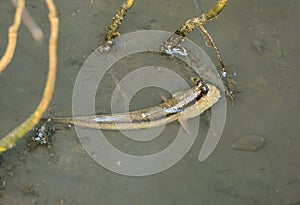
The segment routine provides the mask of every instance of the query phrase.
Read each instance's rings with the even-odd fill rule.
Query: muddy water
[[[291,205],[300,203],[300,191],[299,136],[300,94],[298,77],[300,73],[298,66],[299,42],[298,38],[299,2],[294,0],[252,1],[231,1],[216,21],[209,23],[207,27],[222,53],[225,63],[237,71],[238,89],[243,92],[237,95],[234,105],[228,104],[226,125],[220,142],[210,158],[200,164],[197,159],[202,139],[197,139],[196,143],[183,159],[173,167],[161,173],[146,177],[127,177],[113,173],[98,165],[86,154],[78,140],[74,128],[66,129],[61,125],[54,136],[52,154],[42,146],[30,152],[27,148],[25,139],[20,141],[15,148],[1,156],[0,175],[0,204],[167,204],[284,204]],[[58,77],[54,97],[47,115],[65,116],[72,114],[72,92],[76,77],[85,60],[103,38],[112,15],[122,2],[118,1],[89,1],[70,0],[56,2],[61,22],[58,53]],[[47,40],[40,44],[34,42],[25,27],[21,26],[17,50],[12,62],[0,77],[0,120],[0,131],[2,136],[20,123],[33,111],[41,96],[47,72]],[[172,32],[189,17],[193,17],[213,4],[211,1],[137,1],[121,28],[121,34],[143,29],[163,30]],[[6,43],[7,27],[12,21],[13,6],[7,1],[0,1],[0,50],[2,54]],[[261,149],[254,151],[232,150],[231,145],[244,135],[253,135],[264,136],[265,144]],[[37,1],[27,1],[27,7],[47,35],[49,31],[45,5]],[[138,93],[132,103],[132,109],[159,103],[159,90],[147,89],[148,94]],[[217,60],[213,51],[206,47],[198,31],[187,36],[205,50],[217,65]],[[110,106],[106,98],[97,105],[98,112],[110,112]],[[127,145],[123,142],[118,144],[125,150],[130,150],[133,154],[139,144]],[[152,144],[158,150],[163,149],[172,138]],[[165,132],[170,136],[179,129],[176,123],[166,128]],[[209,127],[205,123],[201,128],[202,137]],[[113,139],[114,143],[119,140]]]

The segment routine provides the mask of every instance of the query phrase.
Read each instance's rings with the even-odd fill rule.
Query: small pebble
[[[254,135],[248,135],[244,136],[239,139],[234,143],[231,145],[232,149],[236,150],[253,151],[259,150],[264,145],[265,141],[263,137],[258,135],[252,134]]]

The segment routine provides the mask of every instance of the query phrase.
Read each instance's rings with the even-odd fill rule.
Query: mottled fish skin
[[[198,116],[206,110],[213,106],[220,98],[220,91],[214,86],[210,84],[205,84],[205,89],[203,90],[200,86],[196,86],[190,89],[173,94],[171,98],[160,104],[160,105],[126,113],[89,116],[54,118],[50,118],[51,122],[63,123],[67,123],[91,128],[111,130],[122,130],[143,129],[160,126],[177,120],[180,122],[184,122],[188,119]]]

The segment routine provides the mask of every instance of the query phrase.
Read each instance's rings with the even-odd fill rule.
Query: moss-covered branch
[[[122,5],[118,11],[112,19],[112,20],[108,28],[107,34],[104,41],[104,44],[112,44],[113,39],[119,36],[120,35],[119,30],[119,28],[124,18],[128,11],[134,4],[135,0],[125,0],[127,1],[123,4]]]
[[[201,26],[202,26],[208,21],[214,18],[222,11],[226,4],[227,4],[228,0],[219,0],[213,8],[209,10],[205,13],[202,16],[193,18],[188,20],[175,32],[176,34],[184,37],[185,36],[196,28],[198,28]]]

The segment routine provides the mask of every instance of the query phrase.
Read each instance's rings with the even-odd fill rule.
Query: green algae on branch
[[[202,15],[203,16],[193,18],[186,21],[185,24],[180,27],[175,33],[183,37],[185,36],[196,28],[197,28],[204,25],[206,22],[214,18],[222,11],[226,4],[227,4],[228,0],[219,0],[214,7]]]
[[[118,11],[112,19],[112,20],[108,28],[108,30],[104,41],[104,45],[109,46],[109,48],[112,43],[113,39],[119,36],[120,34],[118,30],[124,18],[128,11],[133,5],[135,1],[136,0],[125,0],[127,1],[123,4],[122,5]]]

